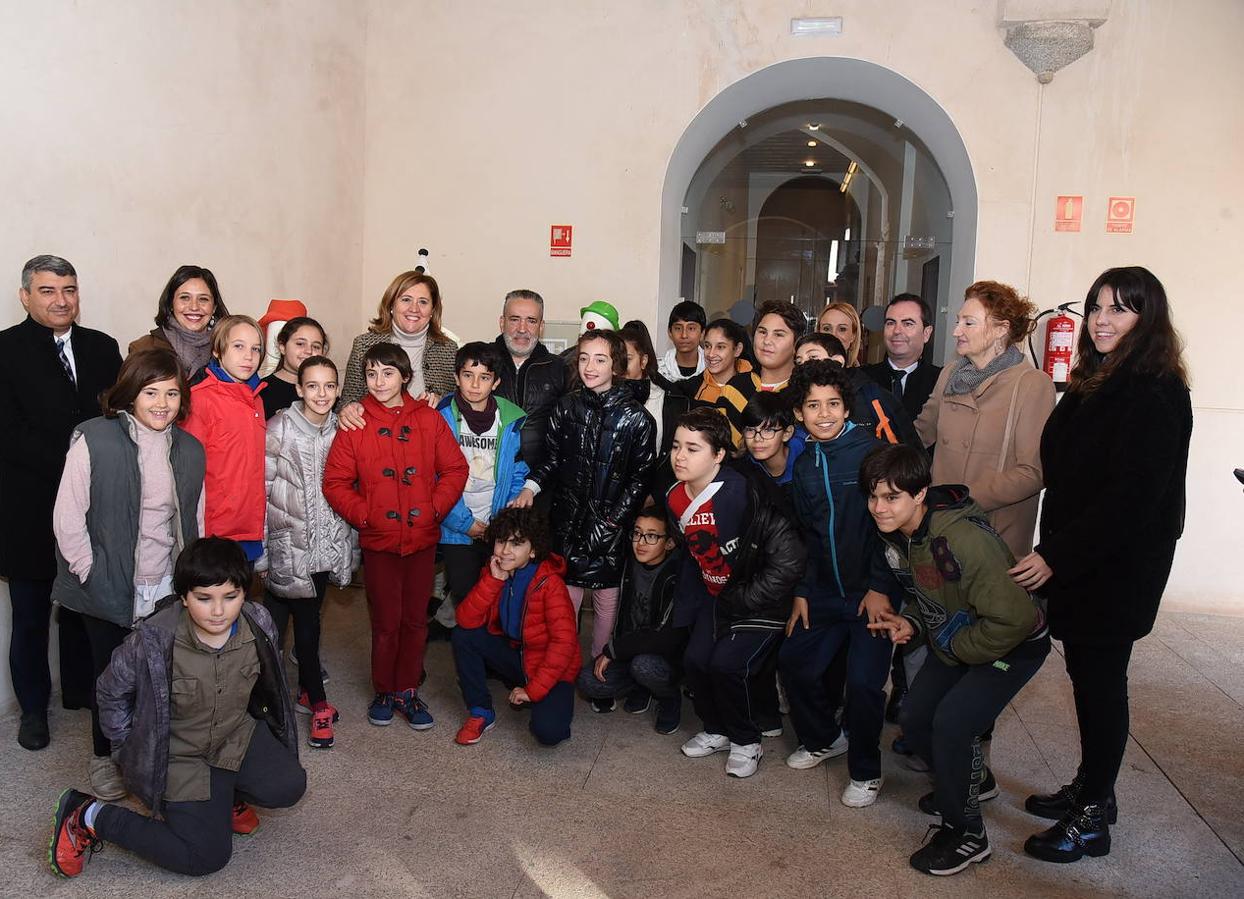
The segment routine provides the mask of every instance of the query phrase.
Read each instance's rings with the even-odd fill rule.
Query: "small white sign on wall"
[[[696,243],[700,245],[709,244],[725,244],[726,240],[726,236],[725,231],[702,231],[696,233]]]

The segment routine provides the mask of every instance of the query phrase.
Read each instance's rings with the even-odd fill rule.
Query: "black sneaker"
[[[1060,819],[1055,825],[1040,833],[1029,837],[1024,846],[1025,853],[1033,857],[1047,862],[1064,863],[1079,861],[1085,854],[1096,858],[1110,853],[1111,840],[1107,818],[1106,803],[1100,802],[1075,807]]]
[[[978,795],[978,801],[985,801],[995,798],[1000,794],[1000,790],[990,768],[986,768],[985,776]],[[942,813],[936,808],[935,793],[931,791],[920,798],[918,804],[921,811],[929,816],[940,817]]]
[[[665,735],[671,734],[679,730],[681,714],[681,697],[677,694],[672,697],[658,701],[655,728],[658,733]]]
[[[634,688],[627,696],[624,702],[624,711],[635,715],[642,714],[648,711],[651,705],[651,695],[648,690],[640,688]]]
[[[943,824],[929,829],[932,836],[925,845],[910,857],[910,864],[917,870],[927,874],[942,876],[952,875],[964,870],[971,864],[982,862],[992,854],[986,834],[961,833],[953,827]]]
[[[609,699],[595,699],[591,700],[591,706],[594,712],[599,713],[610,713],[614,711],[616,707],[616,700],[611,698]]]

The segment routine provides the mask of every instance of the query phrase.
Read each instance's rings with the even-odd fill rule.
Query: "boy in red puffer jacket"
[[[553,746],[569,738],[574,702],[574,682],[581,664],[575,614],[563,576],[565,561],[549,551],[550,537],[546,521],[530,508],[508,508],[497,515],[489,525],[484,541],[494,547],[487,570],[457,609],[457,625],[452,636],[455,663],[468,715],[455,740],[462,745],[474,745],[495,722],[495,713],[486,678],[490,670],[512,687],[508,698],[512,706],[531,705],[530,729],[540,745]]]
[[[368,710],[368,720],[379,727],[392,723],[395,711],[405,716],[411,728],[425,731],[433,726],[433,716],[416,692],[422,679],[427,633],[427,608],[434,576],[435,555],[442,521],[460,498],[468,477],[468,465],[443,417],[424,402],[415,400],[406,390],[412,376],[409,358],[400,346],[383,342],[369,349],[363,359],[368,393],[362,400],[367,424],[359,430],[338,430],[325,465],[323,493],[331,507],[359,532],[372,627],[372,674],[375,696]]]

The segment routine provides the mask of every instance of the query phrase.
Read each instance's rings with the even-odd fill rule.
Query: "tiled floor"
[[[1021,854],[1022,841],[1039,823],[1021,809],[1026,793],[1054,788],[1073,772],[1076,740],[1069,686],[1057,653],[998,721],[992,761],[1004,793],[985,807],[994,857],[955,878],[937,879],[917,874],[906,863],[929,823],[914,807],[928,781],[886,755],[887,782],[877,806],[848,810],[837,801],[847,773],[842,758],[810,771],[790,771],[781,761],[794,747],[793,733],[768,742],[761,771],[746,782],[725,778],[723,755],[692,762],[676,750],[693,729],[688,707],[680,735],[661,737],[648,716],[596,715],[579,703],[571,742],[552,750],[540,750],[528,734],[523,716],[502,706],[498,725],[477,747],[461,748],[451,742],[461,714],[447,643],[431,645],[426,696],[439,722],[429,733],[366,724],[368,638],[365,606],[357,590],[330,595],[324,625],[330,696],[342,709],[336,749],[302,752],[311,783],[305,801],[289,812],[266,814],[255,836],[235,839],[235,858],[223,872],[201,881],[164,873],[111,845],[95,857],[80,880],[58,883],[46,868],[45,852],[53,802],[63,785],[85,785],[89,722],[86,713],[53,713],[54,744],[42,753],[25,753],[14,742],[15,719],[0,720],[0,765],[7,787],[0,811],[0,895],[9,896],[389,896],[537,897],[542,896],[1042,896],[1244,896],[1244,619],[1163,614],[1153,635],[1138,646],[1132,667],[1133,731],[1119,786],[1121,815],[1111,856],[1063,867],[1039,863]]]

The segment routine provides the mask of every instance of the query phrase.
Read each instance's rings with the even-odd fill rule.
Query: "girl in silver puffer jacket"
[[[324,465],[337,431],[337,418],[332,409],[339,393],[337,367],[325,356],[312,356],[300,364],[297,389],[301,399],[272,417],[267,424],[265,477],[267,497],[265,555],[256,568],[266,574],[266,604],[272,615],[282,646],[286,622],[293,617],[295,655],[298,662],[301,692],[297,710],[312,713],[308,744],[316,749],[333,746],[333,725],[339,714],[326,700],[319,657],[320,611],[329,581],[341,588],[349,584],[359,556],[357,535],[353,528],[334,512],[322,494]]]

